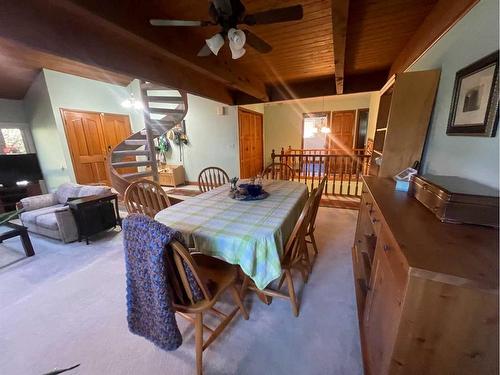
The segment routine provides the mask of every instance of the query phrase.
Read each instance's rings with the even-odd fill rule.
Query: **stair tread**
[[[151,153],[147,150],[114,150],[113,153],[114,154],[126,156],[141,155],[148,155]]]
[[[116,168],[125,167],[143,166],[147,166],[152,164],[153,163],[149,160],[144,160],[140,161],[130,161],[116,162],[112,162],[112,166]]]
[[[146,171],[144,172],[140,172],[121,174],[120,176],[123,178],[127,179],[137,177],[144,177],[153,175],[153,172],[151,171]]]
[[[181,96],[145,96],[145,98],[144,99],[151,103],[177,103],[181,104],[184,103],[184,98]]]
[[[182,114],[184,113],[184,109],[177,109],[159,108],[152,108],[150,107],[146,109],[149,113],[158,114]]]
[[[126,139],[124,142],[124,144],[129,145],[145,145],[149,142],[146,141],[148,140],[144,138],[145,139]]]

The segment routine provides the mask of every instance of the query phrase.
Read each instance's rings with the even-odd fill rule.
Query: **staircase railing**
[[[289,153],[282,148],[280,153],[276,154],[274,149],[271,154],[272,162],[277,162],[289,165],[294,171],[293,181],[304,182],[311,190],[318,186],[325,175],[327,178],[324,193],[326,195],[351,196],[358,197],[361,195],[362,183],[361,175],[368,174],[371,155],[362,153],[330,153],[328,149],[322,150],[301,150],[304,152],[298,153],[296,149]]]
[[[145,128],[131,135],[112,149],[110,154],[108,167],[112,185],[121,196],[133,181],[143,178],[151,178],[157,182],[158,174],[155,145],[154,140],[181,122],[187,114],[188,107],[187,100],[187,93],[149,83],[141,83],[142,98],[144,105],[144,111]]]

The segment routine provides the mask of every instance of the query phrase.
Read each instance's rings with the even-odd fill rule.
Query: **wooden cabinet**
[[[159,170],[159,181],[160,185],[177,187],[179,185],[183,185],[185,182],[185,174],[184,169],[182,165],[173,165],[163,164]]]
[[[498,243],[498,230],[484,227],[441,223],[434,215],[416,200],[405,193],[394,191],[394,182],[390,179],[365,176],[360,210],[353,249],[353,262],[356,294],[365,372],[372,375],[387,374],[409,375],[474,374],[497,374],[499,362],[498,329],[498,278],[499,266]]]
[[[413,165],[414,161],[420,161],[436,94],[440,74],[439,70],[409,72],[397,74],[389,81],[380,92],[380,99],[375,132],[372,162],[369,173],[381,177],[392,177],[402,170]]]

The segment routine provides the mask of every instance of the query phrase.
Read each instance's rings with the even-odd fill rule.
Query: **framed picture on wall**
[[[454,89],[447,130],[447,135],[464,135],[494,137],[498,123],[498,51],[493,53],[458,71],[456,75]]]

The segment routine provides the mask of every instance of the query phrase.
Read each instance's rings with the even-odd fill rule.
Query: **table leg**
[[[116,216],[116,220],[119,226],[121,227],[122,225],[122,220],[119,214],[118,199],[116,195],[114,199],[115,212]]]
[[[27,231],[23,231],[20,236],[23,246],[23,248],[27,257],[31,257],[31,256],[35,255],[35,253]]]

